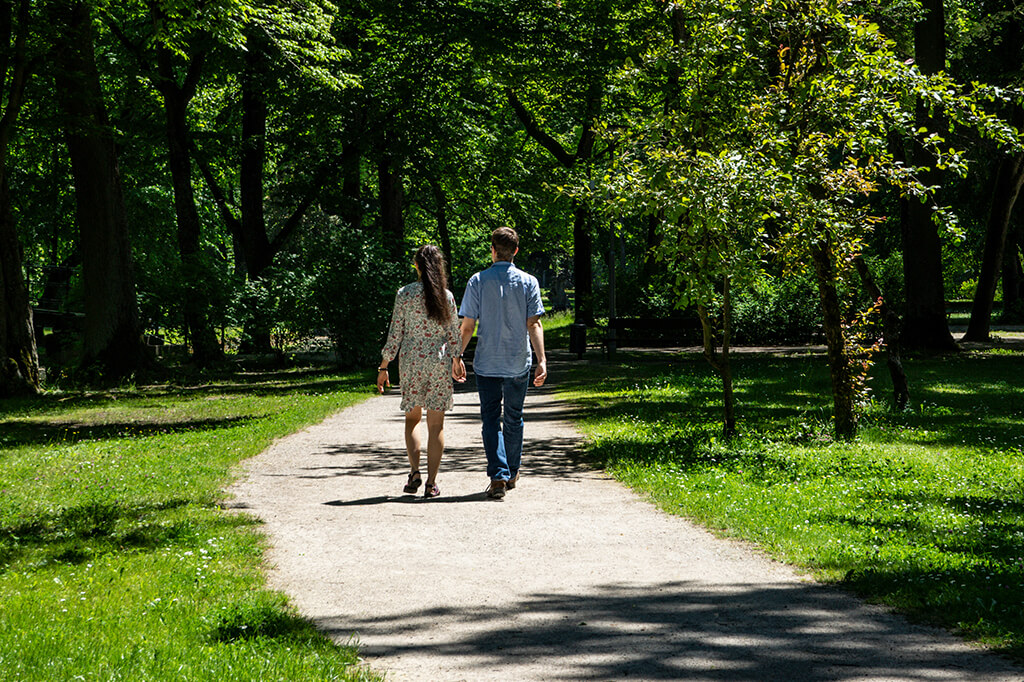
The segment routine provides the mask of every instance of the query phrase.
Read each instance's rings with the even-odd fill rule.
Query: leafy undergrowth
[[[262,573],[263,542],[253,519],[223,511],[219,505],[236,463],[261,451],[271,442],[360,399],[368,390],[357,378],[310,371],[244,373],[198,386],[160,386],[92,394],[53,394],[26,401],[0,401],[0,679],[9,680],[307,680],[378,679],[360,666],[355,649],[335,646],[291,610],[282,596],[264,589]]]
[[[879,402],[869,406],[856,442],[833,442],[829,421],[830,394],[825,361],[820,357],[739,356],[736,361],[739,436],[726,443],[721,437],[721,399],[719,386],[701,357],[684,357],[652,362],[636,355],[619,365],[600,364],[576,370],[564,387],[567,397],[582,405],[588,453],[593,460],[667,510],[690,517],[722,533],[753,541],[776,557],[813,571],[820,579],[836,582],[870,599],[894,606],[919,620],[948,627],[1020,659],[1024,657],[1024,378],[1020,354],[1004,352],[935,359],[912,359],[908,364],[916,406],[896,415]],[[873,378],[876,395],[889,393],[884,377]]]

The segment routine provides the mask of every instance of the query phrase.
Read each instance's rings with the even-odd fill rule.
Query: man
[[[531,345],[539,360],[533,382],[536,387],[543,385],[547,375],[541,316],[544,312],[538,280],[514,266],[512,261],[518,250],[518,235],[512,228],[502,227],[493,232],[491,238],[492,267],[472,276],[467,285],[459,313],[463,318],[461,325],[461,346],[464,350],[477,329],[477,344],[474,357],[474,367],[479,395],[483,437],[489,483],[486,493],[489,498],[502,499],[507,490],[515,487],[518,480],[523,444],[523,409],[531,366]],[[466,371],[460,357],[453,365],[453,374],[457,380],[464,380]]]

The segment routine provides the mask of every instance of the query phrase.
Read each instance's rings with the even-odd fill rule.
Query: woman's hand
[[[390,387],[390,383],[388,370],[385,368],[379,368],[376,382],[379,393],[383,394],[385,386]]]
[[[464,383],[466,380],[467,373],[463,359],[458,357],[453,360],[452,376],[455,381],[459,383]]]

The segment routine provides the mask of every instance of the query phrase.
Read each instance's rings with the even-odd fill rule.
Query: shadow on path
[[[555,679],[736,680],[834,681],[870,678],[910,680],[969,679],[978,661],[959,648],[935,646],[928,628],[913,629],[834,590],[811,584],[773,585],[717,585],[712,589],[695,582],[674,582],[655,585],[606,585],[581,595],[533,594],[521,600],[515,613],[483,607],[433,609],[352,621],[341,616],[318,619],[318,626],[339,638],[355,631],[376,642],[388,637],[394,643],[360,647],[366,655],[388,657],[413,654],[469,657],[482,672],[509,665],[509,679],[514,679],[516,663],[542,665]],[[415,636],[432,630],[441,619],[462,622],[469,635],[457,640],[434,640]],[[837,629],[837,617],[849,625]]]

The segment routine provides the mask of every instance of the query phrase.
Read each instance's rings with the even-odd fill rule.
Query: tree
[[[973,126],[985,135],[1007,139],[1007,126],[977,109],[977,101],[943,75],[928,77],[896,56],[895,45],[867,20],[847,14],[838,3],[736,3],[713,14],[696,1],[690,8],[702,20],[689,45],[674,54],[684,78],[703,87],[684,90],[680,115],[654,118],[635,143],[626,136],[620,143],[628,161],[602,182],[611,202],[666,211],[667,222],[680,224],[665,235],[669,258],[677,262],[677,288],[691,302],[708,307],[716,292],[727,303],[730,274],[748,272],[757,261],[761,239],[792,269],[810,268],[814,274],[823,315],[833,396],[835,434],[842,439],[854,437],[866,370],[877,341],[866,335],[866,322],[879,303],[857,313],[853,281],[865,238],[878,221],[867,199],[884,184],[895,185],[908,195],[928,200],[933,190],[895,156],[889,145],[889,131],[897,130],[926,148],[941,168],[962,171],[961,154],[944,146],[937,136],[920,133],[913,112],[903,105],[919,96],[941,103],[951,124]],[[773,60],[744,67],[735,57],[753,37],[761,24],[778,51]],[[747,116],[737,117],[731,106],[742,106]],[[709,283],[722,279],[714,290]]]
[[[192,148],[188,117],[191,104],[198,91],[208,57],[220,40],[227,42],[240,41],[239,28],[251,8],[245,3],[237,1],[211,7],[200,5],[183,11],[159,0],[135,0],[119,8],[121,15],[107,14],[107,24],[134,58],[140,73],[160,96],[163,110],[167,166],[170,173],[177,227],[177,243],[180,260],[180,277],[185,281],[186,294],[181,303],[186,331],[191,342],[193,360],[200,366],[207,366],[222,355],[212,326],[210,296],[204,284],[206,278],[201,225],[192,178]]]
[[[963,337],[964,341],[984,341],[989,339],[992,309],[997,285],[1003,264],[1013,209],[1024,185],[1024,152],[1003,154],[998,163],[992,179],[991,198],[986,225],[985,239],[979,275],[967,331]],[[1011,124],[1024,133],[1024,105],[1018,103],[1013,109]]]
[[[51,16],[58,35],[56,89],[65,120],[64,125],[74,180],[82,260],[83,286],[85,297],[85,319],[82,366],[97,364],[105,378],[114,379],[129,376],[142,366],[144,359],[127,219],[113,132],[109,124],[94,53],[91,9],[85,1],[55,5]]]
[[[318,138],[318,155],[298,145],[272,144],[283,138],[297,137],[278,133],[271,125],[282,119],[293,122],[302,112],[280,104],[281,96],[300,88],[307,92],[299,101],[323,107],[331,103],[329,99],[310,97],[308,91],[334,91],[351,84],[352,78],[343,72],[326,77],[309,63],[337,63],[344,53],[331,44],[330,19],[315,3],[306,3],[301,14],[295,6],[277,11],[270,26],[255,21],[245,32],[245,51],[235,61],[240,61],[239,96],[231,100],[240,101],[240,126],[217,135],[217,152],[238,160],[236,169],[229,162],[221,165],[227,178],[237,178],[238,198],[237,206],[207,158],[197,150],[196,161],[224,221],[236,242],[236,262],[244,266],[244,274],[250,285],[258,286],[263,275],[299,228],[306,213],[321,194],[337,166],[345,164],[357,148],[348,146],[342,155],[334,153],[336,142],[329,134]],[[270,351],[270,329],[274,322],[252,307],[245,311],[243,347],[251,351]],[[268,188],[267,172],[286,169],[292,176],[287,199],[295,202],[287,211],[278,206],[286,200],[280,187]],[[277,165],[270,166],[268,149],[272,149]],[[271,111],[277,104],[282,111]],[[296,190],[290,186],[306,185]],[[316,51],[310,45],[320,45]]]
[[[1016,242],[1012,237],[1011,225],[1015,207],[1024,183],[1024,149],[1010,147],[996,150],[985,149],[982,145],[982,153],[988,152],[995,158],[979,165],[983,169],[992,169],[988,176],[987,214],[984,218],[984,243],[968,328],[963,338],[969,341],[983,341],[989,338],[994,297],[1001,273],[1010,286],[1004,286],[1004,315],[1012,316],[1017,289],[1013,280],[1013,260],[1019,265]],[[1024,39],[1024,14],[1018,6],[1004,0],[996,0],[975,8],[967,29],[956,38],[952,68],[962,74],[961,78],[975,78],[1000,87],[1021,87],[1024,70],[1024,53],[1006,46],[1019,45]],[[1018,92],[1016,101],[1011,103],[996,102],[997,107],[1024,140],[1024,96]],[[1011,266],[1003,271],[1004,260]]]
[[[33,65],[29,50],[28,35],[32,18],[29,0],[8,1],[0,2],[0,74],[0,93],[5,99],[0,117],[0,397],[37,392],[40,387],[39,367],[30,306],[23,272],[22,251],[12,212],[7,167],[12,135],[24,101],[25,88]]]
[[[643,41],[661,17],[651,6],[613,0],[580,0],[572,2],[526,1],[514,3],[514,22],[505,21],[509,14],[504,14],[484,32],[488,66],[497,84],[503,84],[508,103],[526,133],[561,167],[563,174],[590,179],[598,158],[608,152],[596,146],[595,127],[605,111],[612,73],[631,57],[638,57],[644,52]],[[579,195],[572,206],[573,271],[577,322],[594,324],[593,273],[594,209]]]
[[[903,225],[903,259],[906,308],[904,318],[904,342],[908,347],[953,351],[956,347],[947,324],[943,279],[941,245],[932,203],[922,196],[907,199]],[[914,27],[915,60],[921,72],[927,76],[945,72],[946,46],[945,13],[942,0],[923,0],[922,5],[924,14]],[[932,168],[932,160],[926,148],[919,144],[911,144],[911,164],[922,168],[921,179],[926,186],[936,187],[943,181],[938,169]],[[936,133],[941,125],[941,113],[934,104],[918,98],[916,108],[916,127]]]

